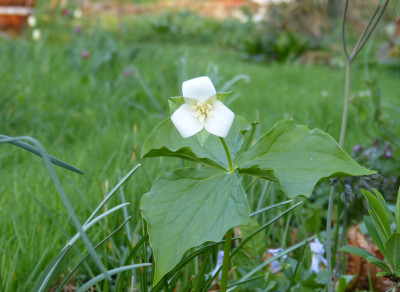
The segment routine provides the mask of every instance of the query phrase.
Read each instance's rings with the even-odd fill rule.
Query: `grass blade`
[[[26,150],[38,156],[43,158],[43,157],[40,151],[36,148],[28,144],[21,141],[20,142],[21,137],[15,137],[15,138],[3,135],[0,135],[0,143],[8,143]],[[77,168],[65,162],[50,155],[48,155],[49,158],[52,163],[59,166],[71,171],[75,172],[79,174],[83,174],[83,172]]]
[[[120,267],[106,272],[110,275],[115,275],[124,271],[126,271],[137,268],[143,267],[147,267],[153,265],[150,263],[145,263],[141,264],[138,264]],[[79,292],[84,292],[88,290],[88,289],[106,278],[104,274],[101,274],[87,282],[76,291]]]
[[[91,254],[87,253],[79,262],[69,273],[65,278],[56,291],[57,292],[61,292],[64,286],[72,276],[75,272],[89,256]],[[94,249],[96,249],[109,239],[111,237],[119,231],[128,221],[131,217],[128,217],[121,225],[110,234],[94,247]]]

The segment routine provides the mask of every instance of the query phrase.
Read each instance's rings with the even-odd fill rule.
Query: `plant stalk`
[[[344,104],[339,144],[343,149],[345,137],[347,124],[349,100],[351,64],[368,40],[381,18],[388,4],[389,0],[386,0],[382,8],[380,2],[363,31],[355,47],[350,55],[348,54],[345,33],[345,27],[347,15],[349,0],[346,0],[344,10],[342,21],[342,36],[343,48],[346,58],[346,66],[345,89]],[[334,194],[334,185],[332,185],[330,191],[327,221],[327,240],[326,249],[328,265],[327,269],[328,277],[328,292],[333,292],[332,277],[332,263],[331,242],[332,238],[331,233],[332,217]]]
[[[229,153],[229,149],[225,140],[223,137],[220,137],[220,139],[222,143],[227,156],[229,167],[229,171],[232,173],[234,170],[233,164],[230,152]]]
[[[327,220],[326,235],[327,236],[326,241],[326,248],[327,264],[328,292],[333,292],[332,279],[332,255],[331,251],[332,247],[331,245],[332,237],[332,217],[334,200],[335,188],[333,184],[330,189],[329,203],[328,208]]]
[[[230,259],[231,242],[232,238],[232,232],[233,228],[229,230],[228,230],[225,237],[224,254],[222,269],[221,283],[220,288],[220,292],[226,292],[227,288],[228,275]]]

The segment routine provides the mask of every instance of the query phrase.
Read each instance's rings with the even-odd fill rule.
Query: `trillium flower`
[[[30,27],[35,27],[37,23],[35,16],[31,15],[27,18],[27,22],[29,26]]]
[[[323,256],[323,255],[325,251],[323,247],[323,246],[318,239],[319,238],[315,238],[314,242],[311,242],[310,244],[310,248],[313,254],[312,257],[312,262],[310,270],[316,272],[314,273],[318,273],[319,271],[319,266],[321,262],[326,266],[327,266],[327,261]]]
[[[38,41],[40,40],[41,36],[41,30],[36,28],[36,30],[35,28],[32,32],[32,36],[33,40]]]
[[[217,98],[217,93],[209,77],[204,76],[185,81],[182,85],[182,91],[185,103],[176,110],[171,117],[173,123],[183,138],[187,138],[196,134],[205,128],[211,134],[221,137],[226,137],[234,120],[234,113],[221,102]]]
[[[281,271],[282,267],[282,263],[287,257],[287,255],[283,255],[279,260],[276,260],[272,262],[270,267],[272,272],[275,273],[277,273]],[[278,248],[276,249],[267,249],[268,253],[272,254],[272,256],[275,256],[283,251],[283,249],[282,248]]]

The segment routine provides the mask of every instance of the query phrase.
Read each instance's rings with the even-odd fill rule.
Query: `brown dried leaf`
[[[349,253],[346,274],[349,275],[354,275],[356,276],[351,282],[346,290],[347,291],[352,291],[357,288],[362,289],[369,289],[369,281],[368,277],[370,277],[375,289],[378,291],[386,291],[391,288],[391,283],[387,278],[383,277],[375,277],[376,273],[383,271],[376,266],[371,263],[368,264],[366,260],[355,255]],[[358,224],[349,229],[348,234],[348,245],[358,247],[367,251],[379,259],[383,259],[383,256],[376,245],[369,243],[366,239],[365,235],[359,229]]]

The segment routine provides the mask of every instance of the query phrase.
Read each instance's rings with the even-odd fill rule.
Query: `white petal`
[[[216,95],[216,90],[209,77],[205,76],[196,78],[183,82],[182,87],[182,93],[184,97],[197,100],[200,101],[205,101],[209,98]]]
[[[210,133],[220,137],[226,137],[232,125],[234,118],[234,113],[221,102],[217,100],[213,105],[213,107],[211,111],[212,115],[207,117],[204,123],[206,130]]]
[[[325,257],[320,256],[320,260],[326,267],[328,265],[327,260],[328,259],[323,258]]]
[[[176,110],[171,117],[171,119],[173,123],[183,138],[187,138],[194,135],[203,129],[204,125],[199,122],[199,119],[193,116],[193,112],[188,104],[184,104]]]
[[[320,272],[319,271],[319,267],[320,261],[317,254],[313,254],[312,259],[311,267],[310,270],[315,272],[316,273]]]

